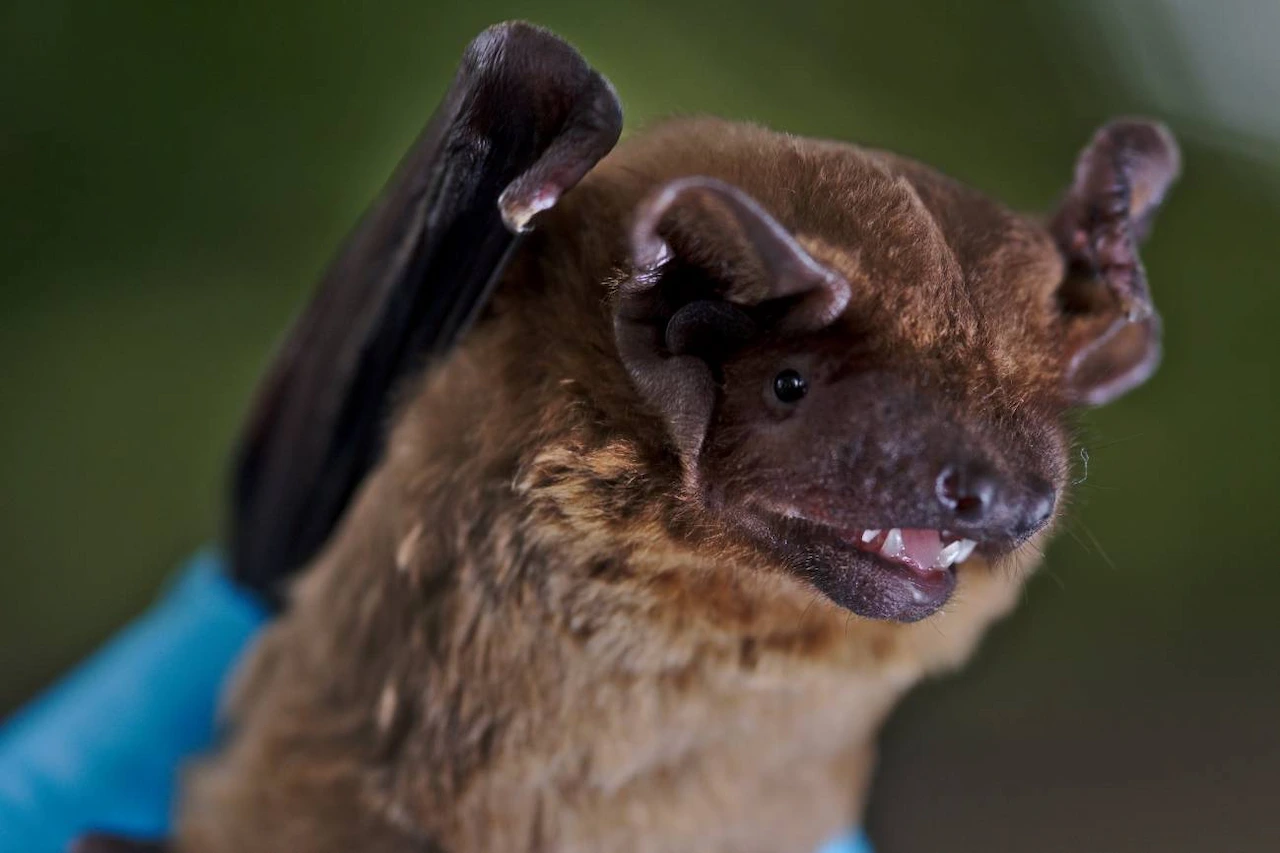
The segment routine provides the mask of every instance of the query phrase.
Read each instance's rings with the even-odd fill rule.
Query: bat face
[[[946,604],[962,571],[988,571],[1050,525],[1068,477],[1068,429],[1079,350],[1073,340],[1072,261],[1049,230],[918,164],[894,156],[705,121],[665,129],[621,155],[626,173],[661,176],[635,213],[631,236],[634,272],[622,286],[617,315],[618,348],[643,396],[663,413],[683,460],[685,491],[719,526],[750,541],[770,563],[809,582],[842,607],[871,618],[915,622]],[[1151,372],[1154,324],[1140,338],[1095,361],[1099,374],[1112,377]]]
[[[722,401],[710,424],[703,463],[708,506],[752,537],[783,566],[810,581],[835,602],[861,615],[908,621],[928,616],[947,601],[955,586],[958,567],[1004,557],[1050,522],[1067,469],[1064,409],[1034,395],[1032,378],[1015,374],[1000,379],[969,367],[988,358],[987,341],[962,341],[945,334],[930,347],[914,346],[901,328],[873,329],[893,311],[864,305],[850,309],[829,331],[752,348],[723,365]],[[963,311],[963,305],[939,305],[930,317],[945,327],[946,311]]]

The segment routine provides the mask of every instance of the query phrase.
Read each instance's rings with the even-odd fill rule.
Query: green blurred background
[[[253,4],[8,0],[0,16],[0,712],[15,706],[145,605],[174,565],[219,530],[226,451],[256,375],[324,263],[434,107],[467,40],[490,22],[524,16],[560,31],[617,85],[632,129],[664,113],[709,112],[892,148],[916,156],[1023,209],[1046,210],[1069,179],[1074,155],[1096,125],[1114,114],[1141,112],[1168,120],[1185,145],[1186,174],[1160,219],[1145,258],[1166,326],[1167,360],[1154,382],[1085,422],[1090,466],[1070,523],[1013,619],[999,627],[964,675],[919,690],[889,726],[869,824],[881,851],[1280,851],[1280,670],[1277,410],[1280,214],[1279,3],[1158,2],[774,3],[746,0],[720,7],[692,2],[344,3],[331,0]]]

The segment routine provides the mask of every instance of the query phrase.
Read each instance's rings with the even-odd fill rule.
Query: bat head
[[[1109,123],[1086,146],[1064,199],[1048,222],[1019,215],[921,165],[890,154],[779,134],[748,125],[701,119],[667,122],[612,150],[621,130],[621,110],[611,85],[568,45],[544,30],[514,21],[488,29],[472,42],[440,106],[383,193],[343,247],[262,384],[235,457],[229,548],[235,577],[270,596],[328,540],[360,485],[383,462],[388,421],[404,424],[404,447],[434,448],[432,460],[391,453],[387,467],[447,491],[468,459],[489,453],[494,481],[509,485],[556,443],[574,448],[567,387],[597,446],[626,444],[629,462],[582,470],[578,489],[544,489],[554,523],[613,524],[603,534],[570,529],[571,538],[613,553],[629,535],[637,547],[658,548],[657,534],[724,564],[727,552],[804,580],[856,614],[903,621],[920,619],[946,603],[963,571],[1028,548],[1051,523],[1067,482],[1068,419],[1073,408],[1105,403],[1147,379],[1159,359],[1159,327],[1136,250],[1178,169],[1178,148],[1163,127],[1137,120]],[[632,507],[658,505],[667,521],[636,539],[626,528]],[[486,326],[449,355],[472,320],[483,313]],[[428,362],[438,365],[425,389],[410,382]]]
[[[1103,128],[1084,153],[1066,201],[1048,228],[905,158],[834,143],[802,140],[740,125],[700,120],[673,123],[618,151],[600,169],[613,194],[636,200],[625,241],[630,255],[613,303],[617,351],[646,409],[662,420],[668,445],[680,458],[681,497],[729,535],[745,539],[771,563],[810,582],[839,605],[864,616],[913,622],[934,612],[951,597],[961,565],[983,566],[1024,547],[1051,524],[1068,478],[1068,420],[1072,407],[1106,402],[1150,376],[1158,357],[1158,327],[1136,254],[1136,242],[1177,169],[1177,148],[1163,128],[1143,122],[1118,122]]]

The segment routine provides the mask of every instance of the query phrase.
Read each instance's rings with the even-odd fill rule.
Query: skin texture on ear
[[[234,461],[230,548],[233,576],[277,603],[282,580],[310,559],[328,537],[356,488],[381,454],[389,396],[404,377],[449,350],[480,310],[511,254],[518,234],[529,229],[536,213],[551,207],[615,145],[621,130],[621,110],[611,85],[572,48],[543,29],[517,22],[490,27],[469,45],[448,93],[409,154],[331,265],[310,305],[294,325],[258,392]]]
[[[686,488],[696,486],[696,462],[712,413],[716,394],[714,376],[700,350],[714,349],[714,341],[741,342],[755,330],[755,324],[744,310],[774,301],[787,302],[772,324],[780,332],[804,332],[822,328],[840,315],[850,298],[849,284],[843,277],[815,261],[771,215],[739,188],[713,178],[696,176],[673,180],[652,193],[637,209],[630,233],[633,274],[620,285],[615,313],[615,334],[620,356],[645,401],[662,413],[684,464]],[[697,270],[697,284],[684,289],[678,272],[668,281],[667,274],[683,267]]]
[[[1163,125],[1141,120],[1116,120],[1100,128],[1078,159],[1073,183],[1049,227],[1067,262],[1067,278],[1059,293],[1066,324],[1064,381],[1067,398],[1075,404],[1095,406],[1108,403],[1145,381],[1154,371],[1160,359],[1160,320],[1154,308],[1138,251],[1168,190],[1180,172],[1180,153],[1174,138]]]

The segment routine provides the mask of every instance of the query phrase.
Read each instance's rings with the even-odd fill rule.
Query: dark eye
[[[777,374],[773,382],[773,391],[778,400],[784,403],[795,403],[806,395],[808,388],[808,383],[800,373],[793,369],[786,369]]]

